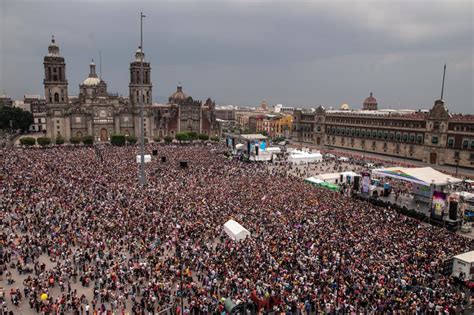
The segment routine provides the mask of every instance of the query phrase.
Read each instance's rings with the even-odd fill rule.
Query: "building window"
[[[423,136],[421,135],[417,135],[417,143],[420,144],[423,142]]]
[[[470,161],[474,161],[474,153],[471,153],[470,156]]]
[[[401,140],[401,134],[400,133],[396,133],[396,140],[399,141]]]
[[[408,139],[408,135],[407,134],[403,134],[403,140],[405,143]]]
[[[471,149],[474,149],[474,140],[471,140]]]
[[[448,147],[453,148],[455,143],[455,139],[453,138],[448,138],[447,145],[448,143]]]
[[[459,159],[460,156],[460,152],[459,151],[455,151],[454,154],[454,159]]]
[[[59,95],[60,94],[56,93],[55,92],[54,97],[55,102],[59,103]]]
[[[468,149],[469,143],[469,141],[465,139],[466,140],[463,140],[462,144],[462,148],[464,149]]]
[[[410,142],[415,142],[415,135],[414,134],[410,134]]]
[[[438,137],[436,136],[432,136],[432,142],[431,140],[432,144],[438,144]]]

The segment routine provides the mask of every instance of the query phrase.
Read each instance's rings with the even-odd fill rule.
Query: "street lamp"
[[[140,164],[140,168],[139,185],[144,186],[146,182],[145,171],[144,166],[145,162],[144,153],[144,98],[143,83],[144,79],[143,74],[143,18],[146,16],[140,11],[140,70],[141,74],[140,85],[141,94],[140,101],[140,115],[141,121],[140,125],[141,135],[141,143],[140,147],[141,155]]]
[[[458,175],[459,160],[457,157],[455,160],[456,165],[455,174],[456,178]]]

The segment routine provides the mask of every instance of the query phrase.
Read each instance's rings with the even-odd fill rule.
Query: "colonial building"
[[[432,164],[449,165],[474,168],[474,115],[450,114],[443,100],[437,100],[429,111],[425,110],[401,110],[377,109],[377,102],[372,95],[364,101],[363,110],[350,110],[346,108],[339,110],[327,110],[321,106],[312,112],[299,110],[295,111],[295,120],[293,126],[293,137],[298,141],[338,148],[350,149],[362,152],[370,152],[416,160]]]
[[[142,102],[144,107],[144,137],[159,138],[169,135],[174,137],[177,132],[186,131],[192,131],[213,136],[219,134],[219,127],[214,113],[215,103],[209,98],[205,103],[197,101],[185,95],[180,84],[174,94],[170,96],[168,104],[153,104],[152,99],[151,66],[141,48],[136,51],[135,58],[130,64],[129,98],[108,92],[106,82],[96,73],[96,64],[92,61],[89,66],[89,75],[79,86],[79,96],[69,96],[65,59],[60,54],[58,46],[53,38],[48,49],[48,55],[44,57],[44,67],[45,73],[44,84],[46,104],[46,123],[47,135],[53,138],[61,136],[67,139],[92,135],[96,141],[109,141],[111,134],[140,135],[140,109]]]
[[[30,131],[37,132],[46,132],[46,100],[39,95],[24,95],[24,100],[22,101],[26,104],[29,104],[30,110],[33,116],[33,123],[30,127]]]

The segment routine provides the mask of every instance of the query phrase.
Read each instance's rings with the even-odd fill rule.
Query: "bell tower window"
[[[57,103],[59,103],[59,95],[60,94],[56,93],[54,95],[54,101]]]

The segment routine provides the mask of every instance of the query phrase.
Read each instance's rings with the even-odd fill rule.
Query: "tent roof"
[[[237,235],[243,231],[250,232],[242,226],[242,225],[235,221],[231,219],[232,220],[228,220],[224,225],[234,234]]]
[[[338,179],[340,178],[340,173],[327,173],[325,174],[321,174],[314,177],[322,180]]]
[[[319,184],[323,182],[322,180],[314,177],[308,177],[310,178],[306,178],[305,181],[313,183]]]
[[[456,258],[463,261],[470,263],[474,262],[474,251],[469,251],[471,252],[468,252],[454,256],[454,258]]]
[[[431,184],[438,185],[445,185],[449,183],[458,183],[463,181],[461,180],[440,172],[430,167],[412,168],[394,167],[389,168],[377,169],[372,170],[372,174],[390,177],[419,184],[426,186],[430,186]]]
[[[239,136],[245,140],[264,140],[268,139],[267,137],[260,134],[244,134]]]

